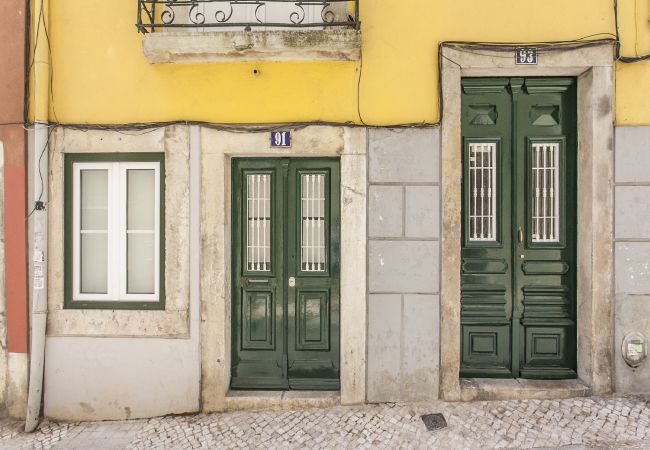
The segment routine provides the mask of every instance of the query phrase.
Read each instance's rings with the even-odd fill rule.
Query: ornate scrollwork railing
[[[158,31],[163,29],[182,28],[206,29],[211,28],[243,29],[250,30],[254,27],[308,28],[331,27],[359,27],[358,0],[309,0],[305,1],[287,0],[138,0],[137,26],[139,31],[144,33]]]

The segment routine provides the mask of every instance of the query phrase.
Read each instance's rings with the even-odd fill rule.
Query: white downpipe
[[[49,168],[49,150],[48,146],[49,124],[50,57],[43,27],[48,23],[48,0],[35,0],[31,22],[31,32],[33,41],[38,33],[39,42],[34,43],[33,100],[35,121],[33,147],[29,151],[32,189],[31,201],[28,203],[30,211],[39,199],[45,205],[45,209],[35,209],[31,215],[29,222],[29,286],[31,311],[30,324],[30,355],[29,382],[25,428],[26,433],[34,431],[39,424],[43,391],[43,384],[45,349],[45,339],[47,315],[47,252],[48,218],[47,208],[48,204]],[[39,26],[41,30],[37,33]]]

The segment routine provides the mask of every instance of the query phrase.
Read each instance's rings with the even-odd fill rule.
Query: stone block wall
[[[650,339],[650,127],[616,127],[615,140],[615,288],[614,389],[619,393],[650,393],[650,361],[646,360],[639,368],[632,369],[622,360],[621,347],[624,336],[633,331],[638,331]]]
[[[440,210],[439,169],[439,129],[371,129],[369,133],[368,244],[368,402],[427,400],[438,398],[439,338],[439,214]]]

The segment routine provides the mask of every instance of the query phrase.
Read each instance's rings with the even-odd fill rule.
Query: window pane
[[[325,233],[326,229],[325,192],[325,174],[303,174],[301,180],[301,271],[325,271],[326,253]]]
[[[82,233],[80,237],[81,245],[81,249],[80,280],[81,284],[80,289],[81,293],[92,293],[103,294],[107,293],[107,234],[103,232],[98,233]]]
[[[127,171],[127,228],[130,230],[153,230],[155,225],[155,171],[151,169],[131,169]]]
[[[560,218],[559,201],[560,197],[559,186],[559,143],[535,143],[532,147],[532,231],[532,242],[559,242],[559,224]]]
[[[497,190],[496,143],[469,143],[469,209],[469,241],[496,241],[497,224],[496,220],[497,216],[496,206]]]
[[[152,233],[131,233],[127,235],[127,293],[132,294],[151,294],[155,293],[155,279],[154,275],[155,263],[155,252],[154,243],[155,235]]]
[[[271,270],[270,264],[271,258],[271,175],[267,174],[252,174],[247,176],[247,251],[247,269],[250,271],[267,271]]]
[[[81,182],[81,230],[107,230],[108,197],[108,170],[80,170]]]

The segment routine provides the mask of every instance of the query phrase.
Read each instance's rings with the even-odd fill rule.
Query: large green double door
[[[577,149],[576,126],[576,80],[571,78],[471,78],[462,80],[463,199],[461,289],[461,377],[576,378],[576,162]]]
[[[339,245],[340,240],[339,163],[337,159],[325,158],[241,158],[232,161],[232,353],[231,384],[232,388],[264,389],[339,389],[339,290],[340,268]]]

